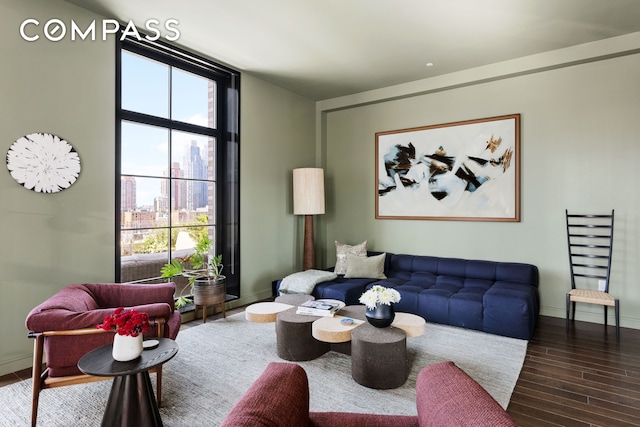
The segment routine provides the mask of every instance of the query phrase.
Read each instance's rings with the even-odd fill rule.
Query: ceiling
[[[269,0],[66,0],[104,16],[127,22],[131,20],[142,28],[146,20],[154,18],[161,22],[177,18],[180,37],[176,43],[224,63],[242,72],[247,72],[313,100],[322,100],[422,79],[557,49],[640,31],[640,0]]]

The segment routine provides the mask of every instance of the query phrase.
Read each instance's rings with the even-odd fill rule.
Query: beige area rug
[[[335,352],[330,352],[313,361],[299,363],[308,373],[311,391],[311,411],[343,411],[416,415],[415,394],[415,381],[421,368],[432,363],[451,360],[473,377],[506,409],[526,355],[527,341],[497,336],[469,330],[428,323],[425,335],[407,340],[411,369],[408,381],[401,388],[390,390],[373,390],[355,383],[350,376],[351,368],[351,357]],[[183,330],[178,336],[179,352],[164,368],[162,419],[165,426],[217,426],[270,361],[283,361],[276,356],[275,324],[258,324],[245,321],[243,312],[232,316]],[[99,382],[45,390],[41,393],[38,426],[99,426],[110,390],[110,381]],[[0,388],[0,426],[25,426],[30,424],[31,381],[24,381]],[[155,374],[151,376],[155,388]]]

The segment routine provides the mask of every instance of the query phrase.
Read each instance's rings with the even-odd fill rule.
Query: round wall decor
[[[61,191],[71,186],[77,179],[81,170],[80,159],[75,149],[66,141],[58,136],[46,133],[33,133],[20,138],[11,145],[7,154],[7,166],[13,179],[26,188],[37,192],[52,193]]]

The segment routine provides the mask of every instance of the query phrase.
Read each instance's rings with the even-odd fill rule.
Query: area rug
[[[343,411],[416,415],[415,382],[420,368],[436,362],[452,360],[485,388],[503,407],[507,407],[526,354],[527,341],[497,336],[464,329],[428,323],[424,336],[407,339],[408,356],[411,368],[408,381],[401,387],[393,390],[373,390],[355,383],[351,377],[351,361],[349,356],[340,353],[330,352],[313,361],[299,363],[308,373],[311,392],[311,411]],[[178,334],[179,353],[163,367],[163,404],[160,411],[164,426],[218,426],[237,401],[271,361],[283,361],[276,356],[275,324],[259,324],[246,321],[243,312],[229,317],[185,329]],[[38,426],[99,426],[110,390],[110,380],[41,391],[38,418]],[[31,381],[24,381],[0,388],[0,401],[4,405],[0,415],[0,425],[24,426],[30,424]],[[155,374],[151,378],[155,388]]]

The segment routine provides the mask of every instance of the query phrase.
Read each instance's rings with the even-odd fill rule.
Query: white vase
[[[123,362],[135,359],[141,355],[143,351],[143,335],[141,334],[135,337],[124,335],[115,334],[114,337],[112,355],[115,360]]]

